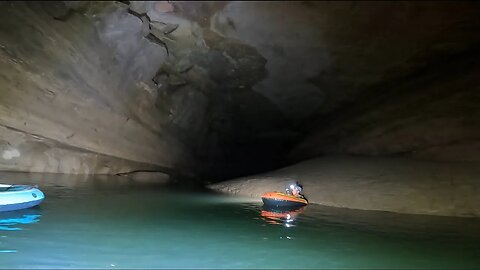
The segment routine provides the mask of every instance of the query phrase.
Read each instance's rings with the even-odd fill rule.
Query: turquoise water
[[[296,212],[280,214],[263,211],[261,203],[204,191],[194,191],[156,185],[136,183],[124,178],[107,177],[85,178],[69,176],[41,175],[18,175],[15,182],[27,183],[38,183],[47,197],[40,207],[19,212],[0,213],[0,268],[223,268],[331,268],[480,268],[480,220],[402,215],[378,212],[346,210],[310,205]]]

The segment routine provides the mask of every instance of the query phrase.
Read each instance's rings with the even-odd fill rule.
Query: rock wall
[[[423,73],[404,80],[378,86],[384,89],[383,93],[361,97],[354,103],[325,117],[315,123],[316,128],[291,152],[290,157],[298,160],[328,154],[344,154],[378,156],[397,156],[433,160],[449,160],[480,161],[480,88],[478,82],[480,70],[476,64],[480,59],[479,53],[476,49],[453,59],[442,59]]]
[[[268,75],[265,68],[266,60],[255,47],[238,39],[227,37],[218,32],[216,27],[222,27],[222,23],[215,23],[215,17],[230,4],[226,2],[177,2],[171,3],[162,1],[150,2],[130,2],[130,11],[148,25],[149,32],[147,36],[150,40],[165,47],[168,52],[167,60],[158,71],[153,80],[162,96],[171,101],[170,111],[172,115],[172,130],[189,145],[197,162],[198,172],[208,177],[223,178],[232,177],[241,173],[250,173],[258,168],[267,169],[272,168],[276,163],[275,156],[280,156],[278,147],[286,142],[281,133],[287,134],[286,140],[290,139],[289,124],[280,110],[270,100],[253,89],[256,84]]]
[[[231,170],[243,163],[249,167],[259,164],[266,171],[269,167],[267,160],[272,161],[270,167],[285,164],[283,159],[286,149],[299,142],[288,156],[291,162],[324,154],[339,153],[370,155],[405,155],[430,159],[479,160],[478,140],[477,77],[475,63],[478,59],[480,21],[476,14],[480,9],[478,4],[463,2],[459,3],[399,2],[392,3],[324,2],[245,2],[151,3],[137,4],[138,14],[149,20],[152,35],[168,48],[171,56],[156,78],[166,92],[185,91],[201,92],[207,108],[203,121],[208,124],[199,132],[187,132],[189,136],[203,139],[193,141],[200,159],[222,165],[215,167],[205,166],[209,171],[224,167]],[[469,154],[458,154],[460,150],[467,148]],[[437,132],[440,124],[445,131]]]
[[[407,79],[433,65],[437,65],[447,58],[453,58],[467,54],[478,47],[480,38],[477,34],[480,27],[480,20],[477,15],[480,8],[479,3],[467,2],[371,2],[345,1],[338,2],[318,1],[248,2],[237,1],[229,3],[212,17],[211,28],[223,36],[243,41],[252,46],[267,60],[266,67],[268,75],[253,88],[277,105],[288,118],[300,122],[317,118],[357,100],[379,85],[388,82],[398,82]],[[377,94],[390,89],[385,88],[377,90]]]
[[[328,154],[346,154],[370,156],[400,156],[436,160],[457,160],[480,161],[480,108],[477,104],[480,98],[478,62],[480,58],[479,50],[480,36],[476,34],[480,29],[480,19],[474,14],[480,11],[480,4],[471,2],[444,2],[440,3],[422,2],[378,2],[374,3],[350,2],[335,3],[331,2],[293,3],[286,2],[281,5],[275,5],[272,12],[268,11],[269,3],[258,3],[259,8],[249,16],[262,12],[261,26],[267,25],[277,37],[289,33],[297,38],[274,44],[282,47],[285,55],[276,61],[286,61],[275,67],[276,73],[267,68],[272,75],[254,87],[285,108],[284,113],[292,116],[296,108],[305,112],[304,108],[311,113],[297,119],[299,130],[304,133],[287,157],[293,162]],[[242,4],[236,2],[237,9],[225,9],[224,13],[232,15],[240,25],[234,34],[246,39],[267,55],[275,40],[268,37],[260,39],[261,27],[246,27],[260,22],[252,19],[242,23],[239,11]],[[303,69],[292,70],[291,58],[296,53],[302,52],[309,56],[302,63]],[[284,87],[266,87],[267,83],[281,82],[288,77],[291,82],[299,82],[292,86],[283,82]],[[297,88],[306,82],[316,90],[315,95]],[[303,5],[309,5],[310,9],[300,18]],[[311,43],[303,43],[304,36],[312,37]],[[285,14],[289,14],[282,23],[278,18]],[[284,31],[280,26],[291,26]],[[314,76],[305,73],[316,71]],[[277,58],[273,55],[266,60]]]
[[[169,115],[156,105],[158,93],[151,79],[166,58],[166,49],[143,38],[142,21],[128,13],[128,7],[119,3],[84,3],[79,6],[68,7],[62,2],[2,2],[1,6],[3,13],[0,26],[0,116],[2,157],[0,161],[0,169],[43,172],[84,173],[114,173],[132,169],[173,168],[192,162],[185,147],[165,126]]]
[[[178,170],[208,178],[222,179],[277,168],[289,162],[331,153],[370,155],[401,155],[428,159],[479,160],[478,68],[480,35],[479,4],[472,2],[439,3],[425,2],[251,2],[247,1],[207,2],[132,1],[116,2],[65,2],[0,2],[3,14],[0,18],[0,142],[1,149],[0,169],[79,173],[117,173],[129,170]],[[82,155],[81,166],[67,159]],[[288,161],[285,153],[292,149]]]

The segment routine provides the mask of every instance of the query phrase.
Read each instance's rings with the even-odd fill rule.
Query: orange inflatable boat
[[[304,198],[291,195],[285,193],[277,192],[268,192],[262,195],[262,200],[265,205],[271,207],[278,207],[287,208],[294,207],[292,208],[304,206],[308,204],[308,201]]]

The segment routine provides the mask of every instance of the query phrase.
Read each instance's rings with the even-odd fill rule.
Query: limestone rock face
[[[392,85],[379,96],[368,95],[358,99],[361,101],[334,113],[330,119],[319,120],[315,123],[316,127],[291,153],[292,158],[301,159],[320,155],[345,153],[354,155],[397,156],[434,160],[447,160],[480,161],[480,110],[478,104],[480,100],[480,88],[477,82],[480,75],[480,70],[475,63],[479,58],[477,54],[473,52],[455,60],[447,60],[435,67],[431,67],[431,72],[427,75],[417,76],[405,81],[399,81],[396,85]],[[450,66],[454,66],[459,69],[453,72]]]
[[[1,166],[2,170],[12,171],[35,172],[53,173],[76,174],[115,174],[121,172],[128,172],[140,168],[154,170],[159,169],[157,165],[147,164],[110,156],[65,144],[32,134],[27,134],[21,131],[0,127],[0,131],[2,135],[0,142]]]
[[[122,173],[131,170],[179,171],[219,179],[267,170],[319,155],[338,153],[372,156],[399,155],[422,159],[480,161],[478,68],[480,36],[480,6],[474,2],[310,2],[306,1],[278,2],[225,1],[183,2],[156,1],[88,2],[65,1],[38,3],[9,2],[0,4],[4,12],[0,19],[0,148],[0,169],[43,172]],[[81,157],[80,165],[65,161],[74,156]]]
[[[175,168],[179,164],[188,164],[190,157],[183,144],[161,125],[166,122],[167,115],[156,107],[157,90],[151,80],[166,57],[166,50],[141,36],[142,24],[140,20],[127,12],[127,8],[119,4],[105,4],[99,7],[93,6],[99,10],[73,14],[65,21],[55,19],[47,11],[52,7],[45,3],[15,3],[0,3],[5,13],[1,18],[0,35],[1,44],[0,53],[0,122],[3,148],[16,149],[15,155],[5,155],[0,161],[0,169],[43,172],[88,173],[115,173],[134,168]]]
[[[480,107],[476,105],[479,98],[477,63],[480,57],[478,52],[480,21],[477,15],[480,5],[472,3],[426,3],[400,2],[396,3],[320,2],[237,2],[217,4],[201,2],[194,4],[174,3],[174,11],[168,14],[151,11],[152,18],[163,23],[184,26],[177,37],[163,33],[163,40],[176,59],[177,69],[195,73],[195,80],[182,79],[177,73],[169,78],[178,84],[205,85],[206,92],[216,89],[209,97],[209,106],[230,121],[228,125],[208,117],[212,123],[207,134],[215,133],[224,140],[221,148],[234,149],[242,142],[252,145],[270,145],[269,154],[254,160],[260,164],[262,159],[274,160],[285,153],[291,145],[295,145],[288,156],[291,162],[326,154],[339,153],[372,156],[405,156],[424,159],[480,161],[479,143]],[[198,40],[184,43],[189,32],[188,28]],[[190,20],[191,24],[170,18],[177,15]],[[253,157],[252,152],[237,152],[236,156]],[[201,65],[201,58],[213,59],[207,65]],[[253,101],[254,93],[266,101]],[[197,44],[195,58],[190,44]],[[229,93],[227,97],[221,95],[226,89]],[[219,104],[229,104],[227,109]],[[232,109],[240,104],[240,110]],[[260,111],[267,106],[272,109]],[[202,69],[196,68],[195,61]]]
[[[264,80],[255,85],[254,89],[270,99],[291,119],[303,119],[316,113],[326,113],[343,106],[344,102],[355,100],[373,87],[385,82],[405,79],[430,65],[434,59],[438,60],[449,56],[460,55],[475,49],[480,39],[476,32],[480,26],[479,18],[475,15],[479,10],[478,4],[460,3],[442,3],[384,2],[372,3],[350,2],[243,2],[239,1],[230,3],[212,18],[212,29],[225,36],[237,39],[255,47],[267,61],[266,67],[268,75]]]

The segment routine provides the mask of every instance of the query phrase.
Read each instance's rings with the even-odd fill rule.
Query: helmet
[[[290,184],[289,187],[290,190],[294,190],[295,189],[299,191],[297,192],[301,192],[303,188],[298,182],[293,183],[295,184]]]

